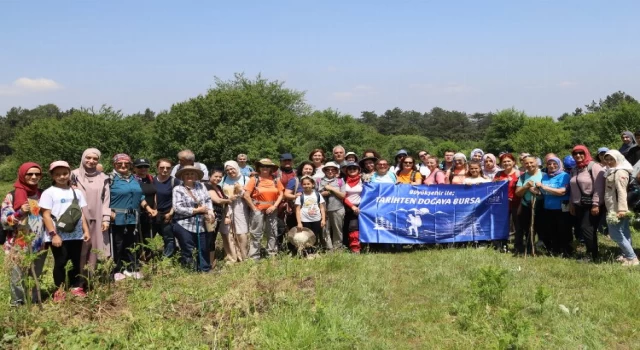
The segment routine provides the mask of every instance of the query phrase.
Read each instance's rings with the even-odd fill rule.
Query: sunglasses
[[[420,154],[419,157],[422,158],[428,155],[426,154]]]
[[[159,170],[167,170],[171,169],[171,167],[158,167]]]
[[[139,165],[141,166],[136,166],[136,168],[150,168],[150,166],[146,165]]]
[[[337,172],[337,170],[333,168],[328,168],[326,169],[322,169],[326,172]]]
[[[379,163],[378,166],[381,167],[387,167],[390,166],[386,163]]]
[[[414,162],[403,162],[403,164],[414,164]]]
[[[114,164],[117,166],[128,166],[132,163],[126,162],[119,162]]]
[[[573,152],[572,155],[580,155],[584,156],[586,154],[583,152]]]
[[[30,177],[41,177],[42,175],[42,173],[26,173],[25,176]]]

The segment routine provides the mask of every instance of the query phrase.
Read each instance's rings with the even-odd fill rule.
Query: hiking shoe
[[[118,273],[114,274],[114,279],[116,282],[124,280],[127,276],[125,274],[121,273]]]
[[[58,289],[54,294],[53,299],[54,302],[61,302],[65,300],[65,293],[62,289]]]
[[[126,277],[132,277],[133,275],[133,273],[127,270],[124,270],[123,273]]]
[[[640,261],[636,258],[632,258],[634,259],[625,259],[625,260],[622,264],[622,266],[635,266],[640,265]]]
[[[73,288],[70,290],[71,294],[77,297],[83,298],[86,297],[86,293],[84,291],[82,287],[75,287],[77,288]]]
[[[144,275],[140,272],[132,272],[130,277],[134,278],[135,279],[140,279],[144,278]]]
[[[615,260],[617,262],[621,262],[621,263],[626,261],[626,257],[625,259],[623,255],[620,255],[616,257]]]

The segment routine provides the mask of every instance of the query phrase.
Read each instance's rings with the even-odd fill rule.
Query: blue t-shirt
[[[131,175],[128,179],[121,178],[118,174],[114,174],[110,190],[110,208],[116,212],[115,225],[122,225],[137,224],[140,206],[145,197],[140,185]]]
[[[524,175],[519,176],[518,181],[516,186],[521,187],[525,184],[530,181],[533,181],[535,185],[535,183],[541,182],[543,173],[541,171],[537,171],[535,175],[531,175],[527,172],[524,173]],[[530,202],[531,202],[532,193],[528,190],[527,190],[523,198],[522,205],[528,207]],[[523,182],[523,178],[524,176],[524,180]]]
[[[240,171],[241,175],[246,176],[250,176],[251,172],[254,172],[254,170],[250,165],[246,165],[244,168],[240,168]]]
[[[548,193],[543,190],[542,192],[544,196],[544,209],[557,210],[562,209],[562,201],[569,201],[569,194],[568,190],[569,185],[570,175],[563,171],[562,173],[551,178],[546,172],[542,177],[541,183],[546,186],[553,188],[563,188],[567,189],[567,190],[563,196],[559,196]]]
[[[157,191],[156,195],[157,207],[158,212],[168,212],[172,207],[173,187],[181,184],[181,180],[175,178],[171,176],[163,182],[160,182],[157,177],[157,176],[153,178],[153,182]]]
[[[293,192],[295,189],[296,183],[298,183],[297,193],[302,193],[303,191],[303,189],[298,178],[296,177],[294,177],[290,179],[287,184],[286,189],[290,190]]]

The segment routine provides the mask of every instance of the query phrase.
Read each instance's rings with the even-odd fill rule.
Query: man
[[[176,173],[185,166],[190,165],[198,167],[203,173],[202,181],[207,182],[209,181],[209,176],[207,168],[204,164],[195,162],[195,155],[191,150],[185,149],[178,153],[179,164],[175,166],[172,170],[171,175],[175,177]]]
[[[446,172],[448,170],[453,167],[454,163],[453,158],[456,152],[453,149],[449,149],[445,151],[444,155],[444,159],[441,163],[440,165],[440,169]]]
[[[237,162],[239,166],[241,174],[244,176],[251,176],[256,171],[249,165],[247,165],[248,160],[248,156],[245,154],[238,154],[237,158]]]
[[[346,159],[345,161],[346,152],[343,146],[339,145],[338,145],[333,148],[333,161],[338,164],[341,168],[346,165]]]
[[[283,200],[278,207],[278,217],[279,221],[278,230],[278,235],[277,239],[278,245],[282,247],[284,243],[284,233],[293,227],[298,225],[295,216],[295,207],[290,202]],[[284,188],[286,188],[289,181],[297,175],[293,165],[293,157],[291,153],[284,153],[280,155],[280,166],[275,175],[276,179],[281,182]]]
[[[420,172],[423,176],[423,178],[425,178],[429,176],[431,172],[428,167],[427,164],[429,154],[426,150],[422,150],[418,152],[418,156],[419,156],[421,162],[419,166],[419,170]]]

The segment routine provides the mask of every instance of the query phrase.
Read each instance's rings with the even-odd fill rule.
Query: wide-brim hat
[[[202,179],[204,175],[204,172],[198,167],[191,165],[186,165],[176,172],[175,177],[179,179],[181,179],[184,173],[193,171],[197,173],[198,175],[198,179]]]
[[[325,163],[322,169],[323,171],[328,168],[335,168],[338,172],[340,169],[340,165],[332,161],[330,162]]]
[[[260,167],[261,166],[266,166],[271,167],[277,169],[279,166],[274,163],[271,159],[267,158],[263,158],[263,159],[258,160],[255,164],[256,169]]]
[[[287,233],[287,239],[289,243],[293,245],[300,250],[304,248],[308,248],[314,246],[316,242],[316,238],[314,232],[308,228],[304,227],[299,232],[297,227],[292,227]]]
[[[364,168],[364,162],[368,160],[372,160],[375,164],[377,162],[378,158],[374,157],[365,157],[358,162],[361,168]]]

